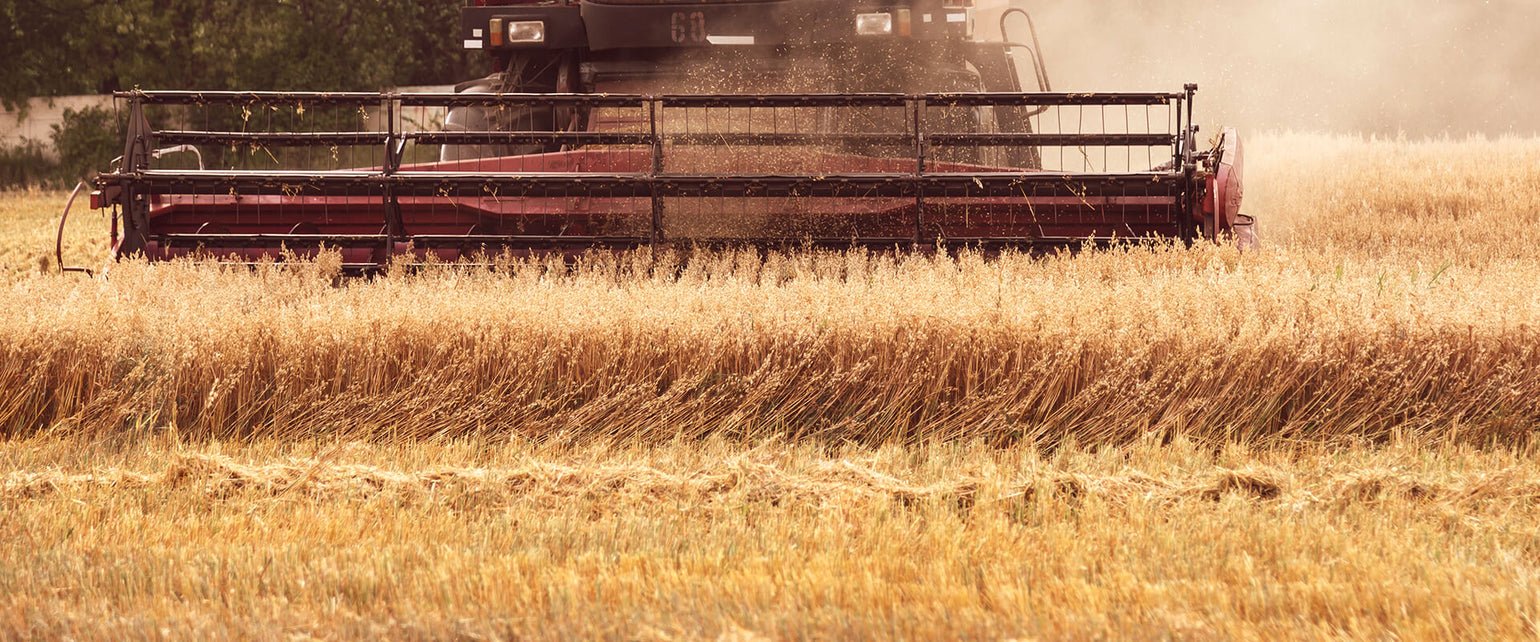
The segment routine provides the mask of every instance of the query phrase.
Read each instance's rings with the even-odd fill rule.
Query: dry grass
[[[1533,637],[1540,634],[1540,469],[1534,451],[1540,402],[1540,140],[1380,141],[1291,135],[1259,138],[1249,149],[1250,204],[1269,246],[1249,256],[1222,247],[1126,249],[1068,257],[937,260],[852,254],[716,254],[651,273],[634,257],[596,257],[574,271],[528,262],[498,273],[435,270],[336,284],[329,264],[237,274],[185,265],[117,265],[107,281],[39,274],[37,242],[63,197],[29,192],[0,199],[0,225],[13,233],[0,294],[0,542],[0,637],[566,637],[675,638],[924,637]],[[84,257],[94,245],[76,235],[70,247]]]

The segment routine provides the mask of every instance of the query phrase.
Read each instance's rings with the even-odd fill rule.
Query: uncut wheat
[[[1398,142],[1284,135],[1252,146],[1252,207],[1271,243],[1253,255],[1218,246],[1127,248],[1074,255],[939,258],[861,253],[700,253],[689,260],[600,253],[573,270],[552,261],[516,261],[494,272],[433,268],[338,284],[333,257],[297,269],[221,270],[203,266],[118,264],[107,280],[18,275],[0,296],[0,384],[10,391],[0,409],[0,430],[17,437],[53,429],[102,433],[146,423],[192,434],[287,436],[326,434],[408,437],[489,433],[537,437],[654,440],[705,435],[819,437],[872,442],[978,438],[997,443],[1114,443],[1184,434],[1198,439],[1265,443],[1422,433],[1483,442],[1526,443],[1540,414],[1537,143],[1530,140]]]

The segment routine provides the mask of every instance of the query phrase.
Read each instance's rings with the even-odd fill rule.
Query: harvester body
[[[1240,147],[1233,131],[1225,130],[1201,151],[1192,119],[1193,86],[1171,93],[1054,93],[1037,45],[978,39],[973,9],[960,0],[695,2],[581,0],[563,4],[515,4],[465,7],[461,34],[465,47],[489,51],[498,72],[445,93],[125,92],[118,97],[130,124],[124,154],[114,171],[99,176],[92,206],[114,209],[114,257],[141,254],[153,260],[193,255],[238,262],[336,247],[349,268],[370,271],[401,255],[455,260],[492,254],[641,247],[665,244],[917,248],[1037,248],[1129,239],[1246,237],[1248,219],[1240,214]],[[1036,86],[1023,92],[1015,62],[1026,59]]]

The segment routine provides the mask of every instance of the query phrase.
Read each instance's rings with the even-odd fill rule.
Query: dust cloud
[[[1221,123],[1251,130],[1317,131],[1397,136],[1540,134],[1540,2],[1530,0],[1009,0],[1009,5],[1030,11],[1036,22],[1053,88],[1058,91],[1172,91],[1191,81],[1199,84],[1196,120],[1210,130]],[[998,40],[1001,2],[988,2],[995,7],[979,7],[978,34]],[[1010,41],[1029,41],[1025,21],[1014,17],[1008,26]],[[1029,74],[1023,74],[1028,89],[1036,85]],[[1017,66],[1026,70],[1026,55],[1021,54]]]

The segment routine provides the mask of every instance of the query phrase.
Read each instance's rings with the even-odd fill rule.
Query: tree
[[[405,84],[447,84],[467,79],[481,63],[458,46],[458,0],[245,0],[238,2],[215,0],[31,0],[0,0],[0,60],[0,100],[10,107],[27,98],[139,88],[344,91],[380,89]]]

